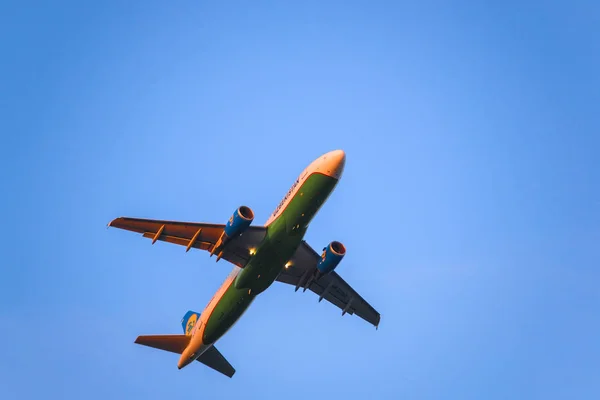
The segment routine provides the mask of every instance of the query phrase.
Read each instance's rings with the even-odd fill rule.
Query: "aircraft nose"
[[[332,159],[337,161],[339,163],[343,163],[345,160],[345,153],[344,151],[340,149],[341,150],[334,150],[328,153],[328,157]]]
[[[329,175],[337,179],[341,177],[345,164],[346,156],[344,150],[333,150],[323,156],[327,171]]]

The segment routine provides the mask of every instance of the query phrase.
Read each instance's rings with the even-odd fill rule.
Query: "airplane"
[[[342,314],[356,315],[378,328],[380,321],[380,314],[334,271],[347,252],[345,246],[339,241],[331,241],[319,254],[303,239],[310,222],[335,188],[342,175],[346,159],[344,150],[333,150],[319,157],[303,170],[263,226],[251,225],[254,219],[254,211],[249,207],[243,205],[236,209],[226,224],[187,222],[120,217],[110,222],[108,226],[140,233],[154,243],[160,241],[185,246],[186,252],[193,248],[209,252],[211,258],[216,255],[216,262],[223,259],[233,264],[234,268],[202,312],[187,311],[181,322],[184,334],[178,335],[143,335],[136,338],[135,343],[179,354],[178,369],[182,369],[194,361],[198,361],[230,378],[235,374],[235,370],[214,345],[240,318],[258,295],[268,288],[276,281],[294,286],[296,291],[309,289],[318,296],[319,303],[325,299],[342,310]]]

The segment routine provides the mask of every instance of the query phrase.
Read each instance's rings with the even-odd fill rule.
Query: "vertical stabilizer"
[[[187,336],[191,335],[192,330],[195,325],[200,317],[200,313],[195,312],[190,310],[186,313],[181,321],[182,327],[184,332]]]

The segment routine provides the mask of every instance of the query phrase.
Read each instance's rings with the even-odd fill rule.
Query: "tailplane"
[[[138,336],[134,343],[178,354],[182,353],[188,345],[190,341],[190,337],[185,335],[147,335],[143,336]],[[196,360],[230,378],[234,375],[236,371],[233,367],[217,349],[213,345],[204,351]]]
[[[182,328],[184,333],[183,335],[143,335],[136,338],[135,343],[178,354],[182,354],[186,350],[192,339],[192,332],[200,317],[200,313],[192,311],[188,311],[184,316],[181,321]],[[213,345],[206,346],[199,343],[204,350],[196,360],[213,369],[231,378],[235,374],[235,370],[232,366]],[[197,353],[200,349],[196,343],[196,347],[193,351]]]
[[[221,373],[230,378],[234,375],[236,371],[233,367],[217,349],[213,345],[208,348],[205,352],[201,354],[197,360],[207,366]]]
[[[190,341],[190,337],[183,335],[145,335],[143,336],[138,336],[135,341],[135,343],[154,348],[178,354],[182,353],[188,345]]]
[[[190,310],[184,316],[181,321],[182,327],[184,332],[187,336],[191,335],[191,332],[193,328],[198,320],[201,314]]]

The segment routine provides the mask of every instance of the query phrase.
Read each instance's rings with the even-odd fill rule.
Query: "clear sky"
[[[600,8],[595,1],[494,2],[488,5],[437,1],[144,2],[10,1],[0,5],[0,142],[2,197],[0,304],[0,399],[212,398],[277,399],[599,399],[600,393]],[[136,335],[181,333],[180,319],[188,309],[201,311],[232,268],[202,252],[150,241],[130,232],[105,228],[114,217],[125,216],[225,223],[235,208],[245,203],[255,210],[257,224],[263,224],[303,168],[319,155],[339,147],[348,153],[343,178],[312,224],[305,238],[315,249],[340,239],[349,250],[337,271],[383,315],[379,330],[306,292],[276,282],[217,345],[238,371],[230,380],[197,363],[178,371],[176,355],[133,344]]]

